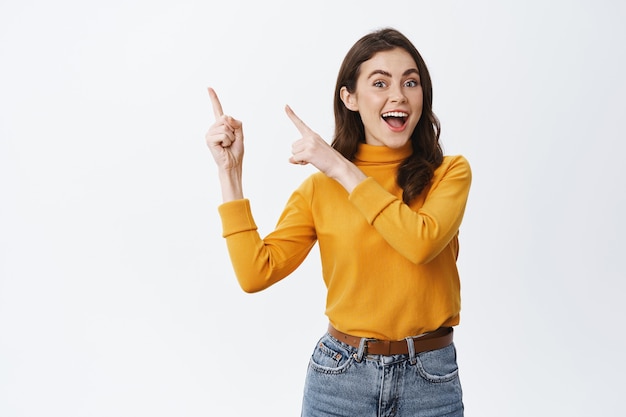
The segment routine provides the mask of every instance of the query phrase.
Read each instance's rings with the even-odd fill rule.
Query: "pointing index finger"
[[[313,130],[309,128],[295,113],[290,107],[291,106],[286,105],[285,110],[288,116],[293,123],[302,135],[313,132],[311,131]]]
[[[211,88],[209,86],[208,91],[211,101],[213,110],[216,120],[220,119],[224,113],[220,102],[215,91]]]

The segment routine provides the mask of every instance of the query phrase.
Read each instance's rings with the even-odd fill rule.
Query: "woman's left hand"
[[[322,172],[333,178],[332,172],[333,168],[345,161],[345,158],[334,149],[322,138],[302,121],[289,106],[285,106],[285,111],[303,137],[292,144],[292,155],[289,159],[289,163],[305,165],[310,163]]]
[[[366,177],[359,168],[332,147],[323,139],[300,119],[288,105],[285,109],[288,116],[294,124],[303,137],[292,144],[292,155],[289,160],[290,163],[305,165],[310,163],[329,177],[335,179],[344,186],[349,193],[354,187]]]

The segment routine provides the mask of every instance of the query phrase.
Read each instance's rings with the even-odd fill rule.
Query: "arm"
[[[234,270],[240,285],[245,292],[255,292],[265,289],[288,275],[296,269],[307,256],[316,241],[316,235],[312,217],[304,191],[308,182],[304,183],[290,198],[278,222],[276,229],[262,240],[259,234],[250,209],[249,200],[238,200],[222,204],[219,208],[223,226],[223,235],[226,240]]]
[[[422,206],[416,210],[403,203],[402,200],[389,193],[373,179],[369,178],[354,189],[350,196],[350,200],[393,248],[415,264],[426,264],[436,257],[458,232],[463,216],[471,182],[471,169],[466,159],[459,156],[438,168],[429,191]]]
[[[282,215],[276,230],[263,240],[259,235],[251,212],[249,200],[244,199],[242,188],[242,165],[244,152],[242,123],[234,118],[224,115],[221,104],[214,90],[209,88],[209,92],[216,120],[207,133],[205,139],[217,165],[223,201],[219,209],[222,220],[223,234],[226,240],[232,264],[241,287],[246,292],[260,291],[288,275],[302,262],[316,241],[314,230],[307,206],[299,193],[294,193]]]
[[[465,158],[457,157],[448,164],[439,168],[422,207],[415,211],[401,200],[387,191],[372,178],[368,178],[358,167],[341,155],[312,130],[287,106],[286,113],[303,136],[292,145],[292,155],[290,162],[300,164],[311,163],[323,173],[339,182],[350,194],[350,199],[366,218],[392,247],[412,262],[419,264],[427,263],[437,256],[458,232],[464,212],[471,181],[471,170]]]

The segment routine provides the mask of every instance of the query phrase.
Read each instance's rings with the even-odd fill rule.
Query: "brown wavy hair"
[[[423,91],[423,104],[422,115],[411,136],[413,153],[403,161],[398,169],[396,181],[403,191],[403,201],[408,204],[430,184],[436,168],[440,166],[443,160],[443,152],[439,142],[440,124],[432,109],[432,83],[426,64],[418,51],[408,38],[393,28],[385,28],[365,35],[354,44],[345,57],[338,73],[334,99],[335,131],[332,146],[350,161],[354,161],[359,144],[365,142],[365,129],[359,113],[348,109],[341,99],[341,90],[344,85],[351,94],[355,92],[361,64],[370,59],[378,52],[401,48],[408,52],[416,62]]]

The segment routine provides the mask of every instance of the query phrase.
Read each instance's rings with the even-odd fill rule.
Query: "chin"
[[[385,144],[388,148],[395,149],[399,149],[404,147],[407,143],[406,140],[405,142],[399,143],[395,142],[393,143]]]
[[[407,145],[410,141],[410,137],[406,138],[399,138],[394,140],[390,140],[385,142],[385,146],[386,146],[393,149],[398,149],[403,147]]]

